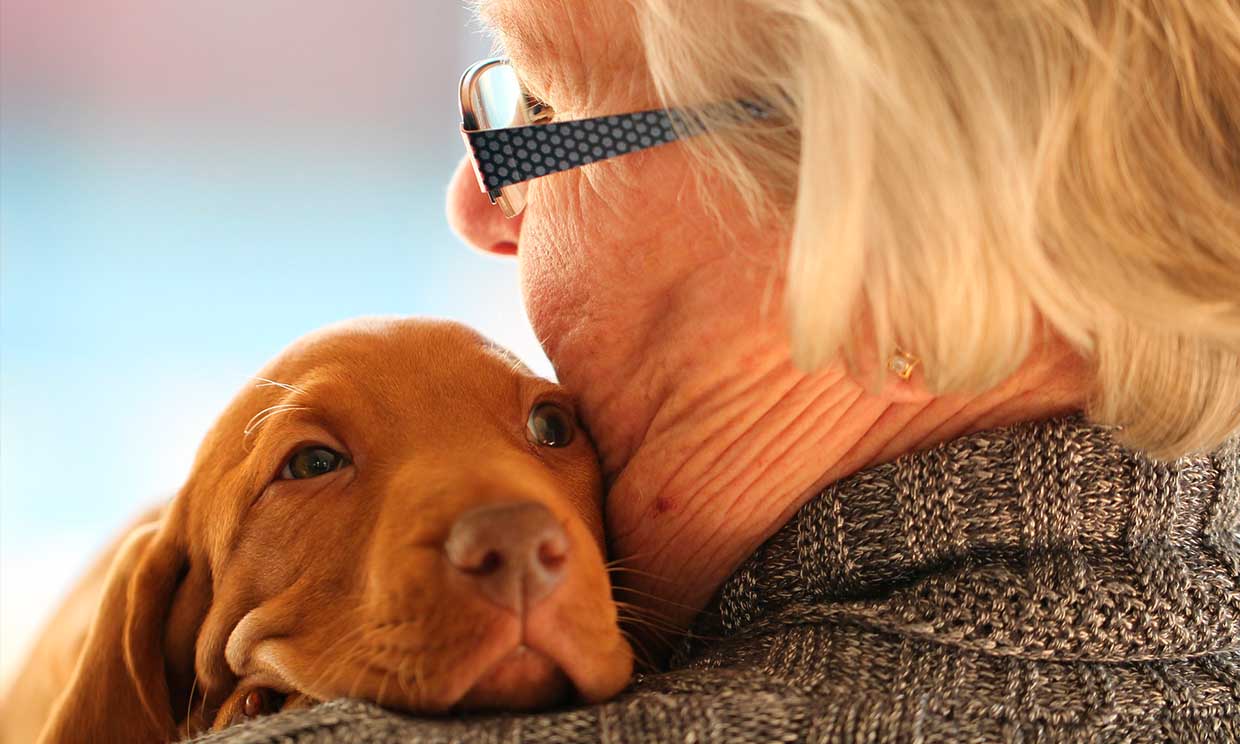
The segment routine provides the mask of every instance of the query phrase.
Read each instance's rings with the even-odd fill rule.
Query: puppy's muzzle
[[[488,600],[521,616],[528,612],[563,582],[570,543],[568,535],[549,509],[532,501],[512,504],[492,505],[471,510],[460,516],[452,526],[445,544],[445,552],[452,567],[466,576]]]

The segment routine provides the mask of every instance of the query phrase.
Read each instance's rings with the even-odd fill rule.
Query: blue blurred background
[[[466,6],[453,0],[358,0],[348,3],[309,3],[292,0],[169,3],[158,0],[0,0],[0,677],[7,678],[21,661],[31,636],[90,558],[140,508],[172,493],[184,478],[201,435],[247,377],[293,338],[326,323],[361,314],[423,314],[457,318],[512,348],[540,373],[551,374],[523,315],[513,264],[468,251],[446,228],[442,193],[461,150],[454,93],[460,71],[491,48]]]

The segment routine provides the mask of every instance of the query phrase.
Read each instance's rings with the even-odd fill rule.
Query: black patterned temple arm
[[[535,178],[673,141],[680,136],[672,119],[677,113],[660,109],[627,114],[499,129],[465,132],[479,172],[481,185],[490,192]]]
[[[493,193],[503,187],[602,160],[667,143],[695,132],[697,116],[678,109],[656,109],[634,113],[508,128],[464,132],[478,170],[479,180],[485,191]],[[742,109],[750,117],[761,118],[767,115],[765,107],[742,101]]]

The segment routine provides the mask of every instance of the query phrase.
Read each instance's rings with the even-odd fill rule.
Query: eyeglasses
[[[701,128],[694,114],[680,109],[661,109],[559,122],[553,121],[553,109],[526,93],[507,59],[493,58],[474,63],[462,76],[460,86],[461,130],[480,189],[511,219],[524,210],[529,180],[671,142],[690,132],[696,134]],[[765,108],[741,101],[741,105],[750,116],[765,117]]]

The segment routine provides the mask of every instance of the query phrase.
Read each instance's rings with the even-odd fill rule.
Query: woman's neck
[[[867,393],[838,366],[807,375],[793,368],[784,345],[752,336],[726,344],[711,338],[710,327],[701,342],[651,350],[626,364],[616,359],[605,375],[597,368],[582,396],[583,410],[602,455],[609,490],[607,508],[610,548],[619,565],[615,578],[620,598],[658,615],[658,624],[684,629],[730,574],[809,499],[827,485],[860,469],[968,433],[1081,409],[1087,377],[1081,359],[1059,343],[1048,343],[1034,352],[1016,374],[989,392],[974,396],[925,397],[917,402],[894,402],[884,395]],[[611,379],[618,383],[611,388],[597,383]]]

